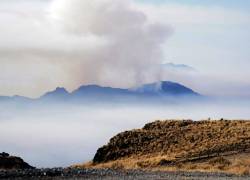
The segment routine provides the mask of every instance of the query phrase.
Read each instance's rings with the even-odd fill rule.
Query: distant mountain
[[[104,87],[96,85],[89,85],[85,86],[82,86],[76,90],[72,92],[72,95],[76,96],[89,95],[126,95],[132,93],[127,89],[116,88],[108,87]]]
[[[7,101],[11,99],[11,97],[5,96],[0,96],[0,101]]]
[[[173,71],[180,71],[190,72],[194,72],[198,71],[194,68],[190,66],[183,64],[168,63],[164,63],[163,65],[162,63],[162,67],[163,67],[168,70]]]
[[[94,103],[105,102],[112,102],[123,101],[127,101],[133,96],[134,92],[132,92],[127,89],[116,88],[108,87],[104,87],[97,85],[83,85],[74,91],[70,94],[71,98],[71,100],[79,102],[83,102],[85,101]]]
[[[59,87],[54,90],[55,91],[48,92],[41,97],[43,99],[56,99],[67,98],[65,97],[69,96],[69,92],[64,88],[61,88]]]
[[[16,95],[14,96],[0,96],[0,102],[9,102],[14,101],[12,102],[26,103],[32,100],[32,99],[25,97]]]
[[[175,96],[178,95],[199,95],[199,94],[195,92],[191,89],[184,86],[178,83],[173,82],[169,81],[164,81],[160,82],[154,83],[144,85],[135,90],[138,92],[143,93],[151,93],[165,95]]]
[[[108,87],[104,87],[96,85],[84,85],[80,87],[74,91],[70,93],[64,88],[59,87],[52,91],[46,93],[38,99],[34,99],[37,101],[62,102],[91,102],[96,103],[105,101],[111,102],[111,101],[115,102],[120,101],[124,102],[125,101],[152,100],[154,98],[159,100],[164,96],[169,97],[169,96],[173,97],[188,96],[199,96],[199,94],[193,91],[193,90],[178,83],[167,81],[164,81],[155,83],[146,84],[134,89],[125,89]],[[0,97],[0,101],[26,102],[27,100],[31,101],[32,99],[25,98],[20,96],[8,97]]]

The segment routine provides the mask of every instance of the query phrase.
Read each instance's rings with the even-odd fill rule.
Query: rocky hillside
[[[94,157],[92,166],[109,165],[113,162],[119,162],[122,167],[141,167],[145,168],[160,167],[180,166],[180,164],[195,163],[204,161],[208,161],[213,164],[213,161],[228,165],[232,163],[223,157],[232,157],[236,155],[242,155],[242,157],[249,157],[250,144],[250,121],[231,121],[227,120],[213,121],[193,121],[189,120],[181,121],[169,120],[167,121],[158,121],[151,123],[145,125],[142,129],[138,129],[121,133],[112,138],[111,139],[108,144],[98,149],[98,150]],[[248,167],[250,171],[250,160],[249,162]]]
[[[0,169],[6,169],[4,170],[15,169],[33,169],[33,167],[29,165],[29,164],[25,162],[19,157],[11,156],[7,153],[3,153],[5,152],[1,153],[0,154]]]

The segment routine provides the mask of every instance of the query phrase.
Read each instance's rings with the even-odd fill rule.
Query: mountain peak
[[[143,93],[156,93],[160,94],[175,95],[198,95],[198,93],[194,92],[192,89],[188,88],[185,86],[178,83],[173,82],[169,81],[161,81],[159,82],[153,83],[142,85],[144,86],[139,87],[136,91]]]
[[[54,98],[52,97],[63,97],[68,95],[69,93],[65,88],[61,87],[57,87],[55,90],[48,92],[44,95],[42,97],[50,98],[50,97]]]
[[[61,87],[57,87],[54,92],[68,93],[68,92],[65,88]]]
[[[191,89],[185,86],[178,83],[173,82],[169,81],[162,81],[161,83],[161,87],[163,92],[167,92],[174,95],[179,95],[183,94],[190,95],[197,95],[199,94],[195,92]]]

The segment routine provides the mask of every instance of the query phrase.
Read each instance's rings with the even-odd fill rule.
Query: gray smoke
[[[162,76],[162,71],[158,66],[164,61],[163,56],[163,52],[161,47],[171,33],[171,28],[167,27],[161,23],[152,23],[145,14],[138,9],[132,0],[120,1],[122,0],[53,0],[49,1],[15,1],[15,3],[10,3],[6,1],[0,8],[0,27],[1,31],[0,36],[1,40],[0,47],[0,90],[2,95],[11,95],[38,96],[61,85],[71,91],[83,84],[97,84],[107,86],[129,88],[147,82],[161,80]]]
[[[129,87],[144,83],[161,79],[161,72],[158,68],[158,64],[161,64],[163,60],[163,54],[160,46],[165,42],[166,38],[170,33],[170,28],[160,24],[150,24],[147,19],[144,13],[134,9],[130,1],[110,0],[55,0],[52,4],[50,10],[50,17],[53,22],[66,33],[77,38],[90,37],[95,41],[91,48],[79,47],[75,50],[73,49],[61,58],[65,62],[69,69],[68,73],[71,73],[70,81],[74,81],[76,86],[82,84],[92,84],[94,83],[102,85],[121,87]]]

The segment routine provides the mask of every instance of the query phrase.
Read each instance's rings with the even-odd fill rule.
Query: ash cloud
[[[161,73],[157,65],[163,61],[163,54],[160,46],[165,42],[166,38],[171,34],[171,29],[163,24],[151,24],[147,21],[147,17],[144,13],[134,9],[130,1],[106,0],[93,0],[89,1],[75,0],[55,0],[52,4],[50,10],[50,19],[67,34],[73,36],[81,37],[86,36],[93,36],[97,41],[102,42],[101,46],[94,47],[86,52],[84,48],[76,54],[68,57],[67,61],[72,64],[73,74],[72,80],[77,84],[90,84],[94,83],[102,85],[121,87],[129,87],[151,81],[159,80],[161,77]]]

